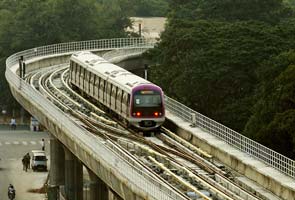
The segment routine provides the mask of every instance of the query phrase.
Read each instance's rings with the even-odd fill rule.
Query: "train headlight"
[[[159,116],[159,113],[158,112],[154,112],[154,116],[157,117]]]
[[[136,112],[136,116],[139,117],[141,116],[141,113],[140,112]]]

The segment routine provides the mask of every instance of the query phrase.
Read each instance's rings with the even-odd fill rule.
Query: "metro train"
[[[104,59],[88,51],[82,51],[72,54],[70,61],[70,81],[71,85],[82,93],[90,97],[93,101],[98,102],[111,114],[121,120],[125,126],[132,127],[141,131],[155,131],[162,125],[165,119],[164,97],[162,89],[158,86],[116,65],[111,63]]]

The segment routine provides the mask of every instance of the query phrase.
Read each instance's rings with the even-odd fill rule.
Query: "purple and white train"
[[[70,59],[70,81],[71,85],[79,90],[84,94],[104,105],[111,114],[123,121],[125,125],[135,127],[140,130],[145,131],[151,131],[159,128],[165,119],[164,98],[162,89],[156,85],[118,66],[113,64],[98,56],[88,51],[81,51],[73,54]]]

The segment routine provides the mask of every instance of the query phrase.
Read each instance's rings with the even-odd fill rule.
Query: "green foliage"
[[[258,82],[256,71],[259,67],[261,62],[282,51],[286,50],[295,45],[295,41],[290,40],[286,40],[285,34],[290,34],[295,31],[294,27],[286,30],[281,26],[272,26],[259,22],[239,22],[233,23],[204,21],[175,20],[167,26],[161,38],[161,42],[156,49],[151,52],[156,63],[161,63],[161,65],[152,68],[152,76],[154,81],[163,87],[166,93],[204,114],[238,131],[242,131],[251,113],[251,107],[255,100],[254,95],[255,89]]]
[[[137,16],[148,17],[154,16],[161,17],[166,16],[166,15],[168,11],[168,0],[138,0],[136,3],[136,11],[135,15]]]
[[[167,95],[172,96],[186,105],[211,118],[239,132],[243,131],[246,135],[294,159],[295,139],[294,132],[295,94],[294,65],[295,56],[294,52],[295,46],[294,34],[295,30],[295,20],[289,5],[283,4],[281,0],[264,0],[260,1],[254,0],[245,1],[239,0],[215,0],[211,1],[195,0],[171,0],[168,23],[159,43],[147,56],[152,59],[156,65],[152,66],[150,76],[152,80],[161,86]]]
[[[0,89],[10,94],[4,75],[5,69],[5,58],[15,52],[35,47],[40,46],[63,42],[86,40],[119,37],[126,37],[127,35],[124,30],[130,23],[129,16],[133,10],[133,2],[126,0],[110,0],[106,1],[88,0],[0,0],[0,61],[1,66],[0,71]],[[14,101],[10,95],[0,95],[0,105],[7,105]]]
[[[270,23],[276,23],[283,19],[292,15],[292,11],[289,7],[282,3],[282,0],[246,0],[212,0],[208,1],[200,0],[187,0],[183,2],[178,0],[172,0],[171,7],[173,11],[171,14],[172,18],[183,19],[191,19],[189,20],[198,19],[216,20],[225,21],[232,21],[230,22],[238,21],[253,20],[262,21]]]
[[[295,82],[294,78],[295,74],[295,51],[290,51],[288,52],[284,52],[261,65],[262,70],[259,71],[260,76],[262,81],[258,93],[259,96],[258,101],[253,109],[253,113],[254,113],[248,122],[244,131],[245,134],[266,145],[292,158],[295,158],[295,153],[294,149],[295,143],[295,129],[294,125],[295,121]]]

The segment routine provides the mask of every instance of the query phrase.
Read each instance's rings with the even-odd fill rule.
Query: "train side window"
[[[90,85],[91,82],[92,74],[89,70],[88,84],[88,91],[90,94],[90,89],[91,83]]]
[[[115,111],[117,108],[117,93],[118,89],[115,85],[113,89],[112,95],[115,101],[114,104],[115,102]]]
[[[121,112],[121,106],[122,108],[121,101],[121,89],[117,89],[116,101],[117,101],[119,102],[115,105],[117,105],[117,109]]]
[[[94,83],[95,75],[90,72],[90,82],[93,86]]]
[[[112,88],[112,97],[116,98],[116,92],[117,88],[118,87],[114,86]]]
[[[109,102],[110,106],[111,104],[111,97],[113,85],[111,83],[107,84],[109,85],[108,88]]]
[[[82,68],[79,64],[79,77],[78,75],[79,78],[78,83],[79,81],[79,85],[81,85],[80,78],[81,76],[82,78]]]
[[[73,71],[73,61],[70,60],[70,70],[69,77],[70,75],[70,80],[72,80],[73,75],[72,77]]]
[[[122,90],[120,98],[121,104],[121,112],[120,110],[121,114],[123,110],[122,111],[123,103],[123,97],[124,91]]]
[[[119,88],[117,91],[117,96],[116,100],[120,101],[121,103],[121,90]]]
[[[106,80],[103,80],[103,101],[106,101],[106,96],[107,90],[106,92],[107,87],[105,86],[107,86],[106,83],[107,85]]]
[[[99,93],[100,89],[100,85],[101,79],[100,77],[97,77],[97,81],[98,93],[98,99],[100,96],[100,91]]]
[[[104,86],[104,81],[102,79],[100,82],[100,88],[103,92]]]
[[[82,70],[81,78],[82,76],[82,87],[84,91],[84,84],[85,80],[84,82],[85,78],[85,71],[86,71],[84,67]]]
[[[97,77],[94,73],[93,76],[93,84],[92,82],[93,88],[93,96],[95,96],[96,85]]]
[[[70,61],[70,70],[72,73],[73,69],[73,61]]]
[[[127,107],[127,93],[123,92],[123,105],[124,103]]]

